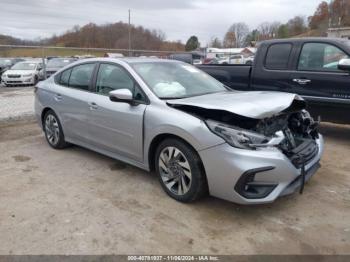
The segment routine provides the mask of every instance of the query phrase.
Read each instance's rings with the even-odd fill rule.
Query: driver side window
[[[135,100],[140,101],[146,101],[143,94],[138,86],[128,73],[122,68],[118,66],[110,64],[101,64],[97,75],[96,86],[96,93],[108,96],[110,91],[118,89],[129,89],[132,93]]]
[[[313,71],[338,71],[338,62],[342,59],[348,57],[344,52],[335,46],[329,44],[319,43],[306,43],[304,45],[299,59],[298,70]]]

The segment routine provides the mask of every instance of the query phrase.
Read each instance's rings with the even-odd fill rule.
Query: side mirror
[[[111,101],[116,102],[124,102],[126,103],[133,104],[134,100],[133,99],[133,95],[129,89],[116,89],[118,90],[114,90],[110,92],[109,93],[109,97]]]
[[[350,71],[350,59],[346,58],[348,59],[341,59],[338,64],[338,69],[341,70],[346,71]]]

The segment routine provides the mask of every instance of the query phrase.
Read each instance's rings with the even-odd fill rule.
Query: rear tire
[[[170,138],[172,139],[167,139],[161,142],[156,151],[155,160],[155,169],[163,189],[170,197],[178,201],[186,203],[188,202],[192,202],[201,198],[208,194],[208,187],[206,177],[202,163],[198,154],[193,148],[179,139]]]
[[[43,120],[43,127],[45,135],[45,137],[50,146],[55,149],[61,149],[65,148],[69,145],[65,140],[63,130],[59,120],[56,114],[51,110],[50,110],[46,112],[46,113]]]

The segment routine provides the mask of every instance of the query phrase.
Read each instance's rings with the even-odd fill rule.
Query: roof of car
[[[180,62],[176,60],[165,59],[153,58],[144,58],[134,57],[130,57],[112,58],[102,57],[100,58],[92,58],[84,59],[84,61],[102,61],[100,62],[106,61],[113,62],[118,61],[122,61],[128,63],[132,63],[151,62]]]
[[[42,63],[42,61],[38,60],[25,60],[23,61],[18,62],[20,63]]]
[[[261,43],[266,43],[285,42],[306,42],[311,41],[318,42],[316,41],[329,42],[342,42],[349,41],[348,39],[338,38],[319,37],[306,37],[302,38],[297,38],[279,39],[273,39],[264,41]]]

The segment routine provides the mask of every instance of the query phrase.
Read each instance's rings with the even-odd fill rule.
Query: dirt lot
[[[33,87],[4,87],[0,85],[0,122],[16,120],[25,119],[32,119],[34,114],[34,106],[33,108],[34,100],[34,96]]]
[[[319,254],[350,253],[350,127],[323,124],[322,129],[326,139],[326,149],[321,171],[307,184],[303,195],[296,194],[281,199],[270,205],[245,207],[209,197],[197,203],[186,205],[175,202],[164,194],[155,176],[96,153],[75,146],[62,151],[55,151],[48,146],[36,124],[31,122],[18,122],[0,125],[0,254],[192,254]]]

